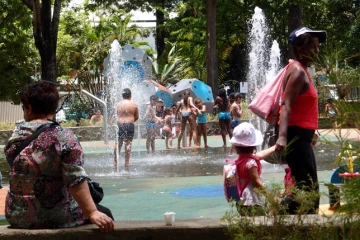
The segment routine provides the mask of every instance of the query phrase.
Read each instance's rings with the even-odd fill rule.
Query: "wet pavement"
[[[85,153],[85,169],[91,178],[101,183],[104,188],[105,196],[101,204],[110,208],[116,220],[162,220],[164,212],[176,212],[176,219],[221,218],[230,208],[223,195],[223,186],[222,167],[226,158],[235,159],[236,155],[229,155],[229,147],[223,150],[221,136],[208,136],[208,143],[210,147],[206,153],[204,149],[193,149],[189,148],[165,150],[165,139],[156,139],[156,152],[150,155],[146,155],[145,139],[133,139],[133,152],[130,163],[134,165],[127,169],[123,168],[123,155],[119,161],[119,171],[114,171],[113,162],[113,152],[114,142],[110,140],[109,144],[99,141],[81,143]],[[321,143],[315,150],[318,166],[318,174],[321,185],[320,190],[324,195],[321,199],[321,204],[328,204],[327,189],[323,184],[329,181],[332,171],[337,166],[333,165],[338,149],[334,144],[338,139],[332,130],[320,130]],[[274,183],[283,184],[284,166],[269,164],[263,161],[263,180],[267,186]],[[359,141],[359,130],[353,129],[349,130],[343,130],[342,135],[353,141]],[[3,214],[3,204],[6,193],[6,189],[0,189],[0,215]],[[7,171],[6,166],[1,166],[1,171],[6,177]],[[175,139],[173,145],[177,145],[177,139]],[[2,156],[0,162],[4,162]],[[5,187],[7,181],[5,176]]]

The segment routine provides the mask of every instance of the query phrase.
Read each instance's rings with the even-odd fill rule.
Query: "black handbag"
[[[86,181],[87,181],[90,192],[91,195],[94,202],[97,203],[101,202],[101,201],[103,198],[104,194],[103,189],[100,185],[99,183],[93,181],[88,177],[86,177]]]

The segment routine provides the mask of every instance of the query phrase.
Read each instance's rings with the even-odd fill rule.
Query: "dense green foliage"
[[[36,51],[31,33],[31,13],[24,7],[22,3],[18,1],[13,1],[10,5],[8,0],[0,0],[0,54],[1,58],[0,65],[0,100],[17,101],[17,92],[22,86],[31,81],[31,77],[36,77],[39,72],[39,58]]]
[[[85,5],[71,9],[62,8],[62,12],[59,27],[56,59],[57,63],[58,79],[69,82],[73,90],[77,90],[72,77],[76,76],[78,81],[83,88],[95,94],[104,89],[106,83],[102,73],[104,59],[107,55],[112,41],[116,38],[122,46],[129,43],[144,48],[151,56],[154,52],[145,42],[137,42],[136,36],[147,36],[155,33],[148,29],[139,28],[135,25],[129,26],[131,15],[126,12],[136,9],[159,11],[164,12],[164,23],[156,26],[163,31],[166,44],[154,63],[154,79],[158,79],[163,84],[170,83],[178,79],[189,78],[196,78],[206,81],[206,20],[205,1],[201,0],[126,1],[101,0],[97,1],[87,0]],[[348,66],[356,69],[360,58],[360,33],[359,2],[351,0],[322,0],[315,2],[307,0],[286,1],[282,0],[269,1],[265,0],[248,1],[244,0],[218,0],[217,5],[216,34],[220,84],[228,80],[242,81],[246,80],[248,56],[247,41],[247,35],[249,27],[249,21],[254,11],[255,6],[262,8],[267,19],[270,30],[271,39],[278,41],[283,58],[284,63],[289,56],[287,50],[287,38],[289,31],[290,19],[288,15],[290,6],[300,6],[302,11],[298,17],[303,25],[316,29],[325,29],[328,33],[328,39],[326,45],[335,47],[341,50]],[[33,78],[37,78],[40,71],[40,61],[39,56],[35,50],[31,34],[32,30],[31,22],[32,14],[21,2],[0,0],[0,5],[2,12],[0,23],[0,51],[4,60],[0,63],[0,79],[2,88],[0,94],[1,99],[14,98],[17,89]],[[171,20],[166,11],[176,10],[179,16]],[[62,1],[64,5],[69,1]]]
[[[217,47],[219,67],[219,79],[220,83],[229,80],[242,81],[246,79],[247,69],[247,48],[248,44],[247,35],[249,27],[248,21],[251,17],[254,11],[255,6],[261,7],[266,17],[268,25],[270,29],[270,39],[275,40],[279,43],[282,55],[282,60],[284,64],[289,57],[287,41],[289,30],[288,16],[290,3],[287,1],[267,1],[263,0],[253,1],[247,1],[237,0],[233,1],[223,0],[219,0],[217,6]],[[302,16],[299,16],[303,25],[315,29],[325,29],[328,33],[328,39],[326,44],[333,46],[339,46],[344,49],[345,56],[351,56],[360,53],[359,44],[359,21],[357,14],[359,7],[358,3],[350,0],[335,1],[323,0],[316,2],[304,0],[291,1],[292,4],[300,4],[302,11]],[[181,67],[188,71],[185,71],[186,77],[196,77],[205,80],[205,44],[206,26],[205,9],[204,2],[200,0],[189,0],[178,6],[179,17],[167,21],[166,30],[171,34],[168,41],[175,42],[179,47],[179,58],[183,59]],[[347,63],[356,66],[359,56],[350,59],[352,60]]]

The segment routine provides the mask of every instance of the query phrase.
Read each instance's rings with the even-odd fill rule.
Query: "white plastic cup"
[[[173,212],[166,212],[164,215],[165,222],[166,226],[170,226],[174,224],[175,218],[175,213]]]

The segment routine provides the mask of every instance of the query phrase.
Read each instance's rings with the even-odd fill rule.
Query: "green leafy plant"
[[[263,216],[240,216],[236,210],[234,201],[230,203],[230,210],[226,212],[222,220],[228,224],[228,233],[231,239],[314,239],[324,239],[334,230],[328,231],[324,231],[325,227],[313,220],[313,218],[303,213],[307,211],[312,207],[314,200],[319,197],[319,193],[315,190],[296,189],[294,186],[291,190],[295,196],[294,200],[301,206],[296,215],[284,215],[286,208],[285,206],[280,204],[281,198],[279,198],[279,193],[283,187],[281,184],[271,184],[265,191],[261,190],[256,190],[264,200],[264,204],[263,209],[267,214]]]

